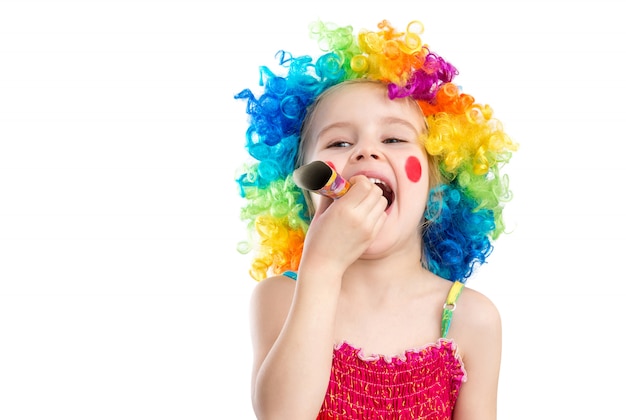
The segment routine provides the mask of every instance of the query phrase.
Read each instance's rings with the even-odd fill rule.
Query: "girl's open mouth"
[[[383,181],[377,178],[369,178],[371,182],[372,182],[382,190],[383,194],[383,195],[386,199],[388,203],[386,209],[388,209],[391,205],[395,199],[395,194],[391,188]]]

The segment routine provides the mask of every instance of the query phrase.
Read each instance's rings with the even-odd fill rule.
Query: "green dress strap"
[[[443,309],[441,325],[441,338],[447,338],[448,331],[450,326],[454,310],[456,309],[456,302],[463,289],[464,285],[461,281],[455,281],[449,291],[446,301],[443,306]]]

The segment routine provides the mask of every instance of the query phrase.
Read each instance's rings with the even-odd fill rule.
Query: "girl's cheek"
[[[407,158],[405,165],[405,169],[408,179],[412,182],[417,183],[421,179],[422,173],[422,167],[420,162],[418,158],[414,156],[411,156]]]

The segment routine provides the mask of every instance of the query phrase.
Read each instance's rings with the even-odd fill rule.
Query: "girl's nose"
[[[376,160],[380,158],[379,157],[378,155],[373,153],[368,154],[364,153],[366,154],[359,154],[356,156],[356,160],[362,160],[367,158],[371,158]]]
[[[363,144],[355,150],[353,157],[356,161],[360,161],[366,159],[372,159],[376,160],[380,159],[380,154],[373,145],[367,144]]]

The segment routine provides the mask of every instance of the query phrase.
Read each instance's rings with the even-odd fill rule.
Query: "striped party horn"
[[[344,195],[350,187],[350,183],[338,174],[330,164],[322,161],[314,161],[297,169],[293,173],[293,179],[297,186],[304,189],[335,199]]]

